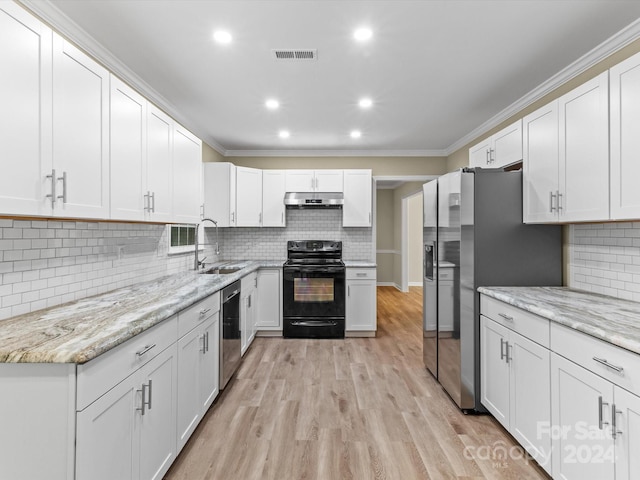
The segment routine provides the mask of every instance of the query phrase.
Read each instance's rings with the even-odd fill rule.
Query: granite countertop
[[[84,299],[14,317],[0,322],[0,363],[84,363],[111,349],[248,274],[260,268],[277,268],[282,266],[282,262],[270,261],[236,261],[209,265],[207,270],[222,265],[242,269],[232,274],[220,275],[200,274],[192,271],[166,276],[153,281],[141,283]]]
[[[345,264],[346,267],[361,268],[374,268],[378,265],[375,262],[362,260],[343,260]]]
[[[478,291],[491,297],[592,336],[636,353],[640,355],[640,303],[603,295],[561,287],[479,287]]]

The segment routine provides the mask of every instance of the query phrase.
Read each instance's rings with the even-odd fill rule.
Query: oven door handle
[[[335,321],[327,321],[307,320],[305,321],[292,321],[291,324],[293,326],[306,326],[311,327],[332,326],[337,326],[337,322]]]
[[[303,273],[339,273],[345,270],[341,267],[334,268],[332,267],[306,267],[289,266],[285,268],[285,272],[289,272],[296,273],[300,272]]]

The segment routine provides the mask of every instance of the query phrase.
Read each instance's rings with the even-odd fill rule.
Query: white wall
[[[408,268],[408,276],[409,286],[422,286],[423,274],[423,253],[422,249],[423,241],[423,195],[421,191],[419,194],[409,197],[407,205],[408,207]]]

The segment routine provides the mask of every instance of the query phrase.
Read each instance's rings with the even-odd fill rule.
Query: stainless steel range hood
[[[296,208],[300,209],[305,208],[342,208],[344,201],[343,193],[339,192],[286,192],[284,198],[284,203],[287,208]]]

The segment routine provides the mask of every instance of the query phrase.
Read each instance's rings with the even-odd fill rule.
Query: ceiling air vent
[[[317,60],[317,49],[276,49],[272,51],[275,59],[278,60],[294,61],[309,60]]]

